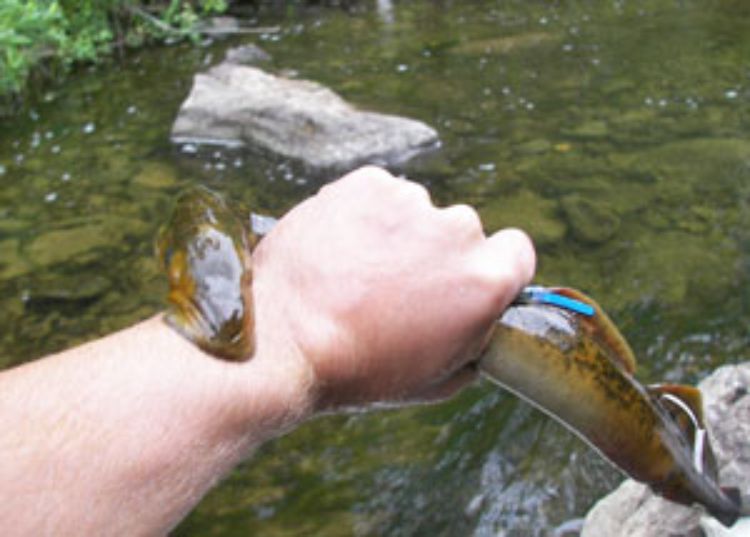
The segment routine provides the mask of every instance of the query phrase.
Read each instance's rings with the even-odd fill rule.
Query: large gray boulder
[[[363,163],[391,164],[405,161],[416,153],[436,146],[439,140],[436,131],[422,122],[390,115],[358,110],[329,89],[315,82],[291,79],[273,75],[254,67],[224,63],[196,76],[191,93],[182,105],[172,129],[172,140],[178,143],[206,143],[228,145],[256,145],[283,156],[301,160],[311,167],[344,169]]]
[[[741,519],[731,533],[725,532],[717,522],[704,516],[702,510],[697,507],[689,508],[672,503],[653,494],[648,487],[627,479],[620,487],[597,503],[587,516],[581,537],[637,537],[750,535],[747,519]],[[739,487],[745,505],[750,499],[750,363],[721,367],[698,385],[703,393],[705,416],[719,468],[721,486]]]

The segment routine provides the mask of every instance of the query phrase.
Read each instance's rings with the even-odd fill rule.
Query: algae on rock
[[[523,189],[509,196],[499,196],[478,208],[485,227],[489,231],[494,231],[506,227],[518,227],[524,229],[537,244],[544,245],[556,242],[564,237],[566,229],[565,225],[557,216],[557,203],[553,200],[546,199],[527,189]]]
[[[572,194],[562,198],[561,207],[574,238],[582,242],[596,245],[604,243],[611,239],[617,232],[620,226],[620,218],[606,202],[595,202],[577,194]]]

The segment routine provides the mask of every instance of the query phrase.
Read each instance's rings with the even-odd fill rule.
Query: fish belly
[[[487,349],[480,361],[480,369],[489,379],[519,396],[557,420],[618,466],[637,479],[649,481],[654,472],[660,474],[663,470],[638,462],[649,459],[657,463],[664,457],[660,441],[655,435],[654,420],[642,393],[616,366],[589,353],[581,357],[574,347],[565,349],[530,334],[499,324]]]

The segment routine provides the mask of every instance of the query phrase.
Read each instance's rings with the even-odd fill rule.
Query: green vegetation
[[[225,0],[171,0],[160,2],[132,0],[4,0],[0,4],[0,96],[17,95],[22,92],[29,76],[35,69],[44,72],[65,68],[78,61],[95,61],[109,54],[113,48],[138,46],[149,40],[172,39],[198,39],[197,25],[201,17],[225,11],[227,5]]]

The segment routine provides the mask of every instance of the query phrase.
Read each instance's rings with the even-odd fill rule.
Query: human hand
[[[431,204],[427,191],[418,184],[395,178],[380,168],[364,167],[327,186],[288,213],[255,250],[253,268],[258,354],[284,347],[290,368],[303,366],[318,410],[378,402],[401,402],[448,397],[475,377],[474,361],[483,346],[494,321],[534,274],[535,254],[527,235],[515,230],[505,230],[486,238],[475,210],[462,205],[440,209]]]

